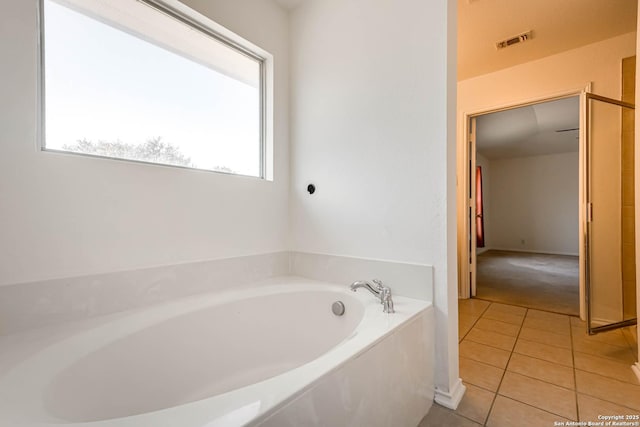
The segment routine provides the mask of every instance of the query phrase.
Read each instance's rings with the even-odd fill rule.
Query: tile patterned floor
[[[559,421],[598,421],[598,415],[640,415],[640,383],[629,367],[637,358],[637,339],[630,328],[589,336],[585,331],[585,324],[575,317],[474,299],[459,301],[460,375],[467,388],[465,395],[457,410],[452,411],[435,404],[418,427],[525,426],[552,426]]]

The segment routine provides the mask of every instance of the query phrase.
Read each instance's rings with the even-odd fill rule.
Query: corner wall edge
[[[461,378],[458,378],[450,389],[450,391],[445,392],[445,391],[436,389],[435,394],[435,402],[449,409],[456,410],[465,393],[466,388],[462,382]]]

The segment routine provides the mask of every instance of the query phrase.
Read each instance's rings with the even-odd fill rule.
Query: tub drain
[[[338,316],[342,316],[345,312],[345,308],[344,304],[340,301],[337,301],[332,304],[332,311],[334,315]]]

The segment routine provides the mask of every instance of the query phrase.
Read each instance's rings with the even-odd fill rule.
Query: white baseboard
[[[631,366],[632,370],[635,374],[639,381],[640,381],[640,362],[637,362]]]
[[[459,377],[452,387],[450,391],[446,392],[445,391],[436,389],[435,394],[435,402],[443,406],[453,410],[457,409],[458,406],[464,395],[466,388],[463,384],[461,379]]]
[[[560,252],[548,251],[544,251],[533,249],[509,248],[500,248],[492,247],[487,250],[504,251],[512,252],[529,253],[537,254],[554,255],[573,256],[577,257],[580,255],[577,253]]]

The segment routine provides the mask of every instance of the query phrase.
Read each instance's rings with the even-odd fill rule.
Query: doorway
[[[475,236],[476,257],[475,296],[491,301],[578,316],[580,308],[579,247],[579,169],[580,97],[576,95],[475,116],[475,197],[476,203]]]
[[[625,222],[625,212],[635,210],[634,189],[635,163],[624,158],[633,159],[634,145],[634,105],[627,102],[599,96],[584,90],[579,95],[579,128],[554,129],[554,133],[578,132],[578,243],[579,310],[581,319],[585,320],[590,334],[602,332],[636,323],[635,299],[635,252],[629,252],[625,246],[634,247],[635,227],[631,218]],[[514,107],[465,116],[468,121],[468,138],[465,207],[467,217],[465,230],[467,263],[463,263],[463,277],[468,278],[467,296],[477,296],[478,260],[477,241],[488,241],[494,219],[487,228],[480,220],[484,220],[484,206],[477,206],[478,199],[491,200],[476,180],[482,173],[476,174],[477,144],[482,125],[481,117],[493,113],[517,111]],[[558,168],[546,167],[530,175],[535,179],[524,180],[511,176],[489,180],[493,185],[516,187],[520,205],[541,191],[533,184],[564,173],[571,167]],[[538,209],[539,200],[524,209],[511,203],[514,199],[506,199],[506,208],[530,219],[510,231],[522,234],[542,221],[531,217],[531,211]],[[561,113],[548,114],[543,111],[551,106],[540,101],[517,106],[541,108],[541,113],[532,112],[536,122],[546,123],[545,114],[554,117],[549,123],[561,124]],[[548,183],[543,191],[554,193],[557,186],[563,186],[572,179],[570,175],[562,179]],[[481,148],[497,148],[492,156],[504,149],[506,143],[483,144],[481,140]],[[579,94],[574,93],[546,101],[576,102],[569,99]],[[528,153],[525,144],[520,144],[519,155]],[[504,228],[503,222],[511,220],[501,218],[497,229]],[[488,210],[490,216],[496,212],[495,206]],[[538,142],[535,149],[540,149],[546,144]],[[520,245],[526,245],[527,239],[520,238]],[[556,198],[555,207],[564,199]],[[525,307],[531,307],[532,301],[527,300]],[[480,230],[483,235],[479,240],[476,233]],[[554,311],[549,307],[538,307],[544,310]],[[519,169],[529,169],[521,163]],[[545,217],[554,216],[547,211]]]

